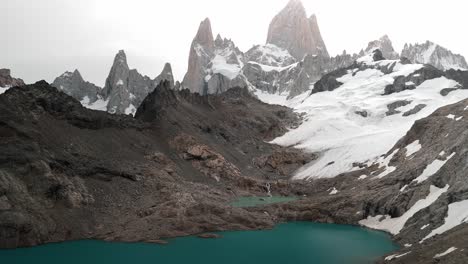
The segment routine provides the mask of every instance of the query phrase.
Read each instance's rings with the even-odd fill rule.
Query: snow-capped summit
[[[397,59],[399,58],[399,54],[394,50],[392,43],[390,39],[387,35],[383,35],[380,39],[373,41],[370,42],[365,50],[365,53],[370,53],[376,49],[379,49],[382,53],[383,57],[387,59]]]
[[[465,58],[461,55],[452,53],[451,51],[437,44],[427,40],[424,44],[405,44],[404,48],[401,54],[402,57],[406,57],[411,61],[415,63],[419,63],[428,64],[432,65],[441,70],[447,70],[451,69],[460,70],[468,70],[468,66]]]
[[[308,18],[304,7],[301,1],[297,0],[291,0],[284,9],[279,12],[273,19],[270,24],[266,43],[275,45],[288,50],[290,54],[298,60],[302,60],[306,54],[315,55],[320,53],[327,57],[328,57],[328,53],[320,33],[315,14]]]

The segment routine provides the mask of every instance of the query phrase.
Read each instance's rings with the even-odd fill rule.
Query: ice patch
[[[415,179],[412,181],[415,182],[420,183],[426,180],[430,177],[435,174],[456,154],[455,152],[453,153],[443,161],[438,159],[435,159],[432,163],[427,166],[420,176],[419,176]]]
[[[396,254],[385,257],[386,262],[387,261],[390,261],[394,259],[400,258],[411,253],[411,251],[398,255]]]
[[[405,223],[418,212],[423,209],[429,206],[433,203],[444,193],[448,190],[449,186],[450,185],[446,185],[443,189],[430,185],[430,191],[427,197],[418,201],[407,211],[400,217],[392,218],[388,215],[383,216],[381,215],[373,216],[375,217],[370,216],[366,219],[359,221],[360,224],[367,227],[375,229],[387,231],[394,235],[399,234],[404,227]]]
[[[2,94],[6,92],[10,87],[0,87],[0,94]]]
[[[455,247],[451,247],[442,253],[436,254],[434,257],[435,259],[440,258],[453,252],[458,249]]]
[[[240,65],[236,64],[228,64],[225,57],[224,57],[220,55],[216,55],[214,59],[210,62],[212,62],[212,68],[211,68],[214,74],[219,73],[225,76],[231,80],[237,77],[240,73],[241,69]]]
[[[435,229],[420,242],[422,242],[429,238],[430,238],[436,235],[441,234],[461,224],[468,222],[468,199],[463,201],[457,202],[449,204],[448,209],[447,215],[444,221],[443,225]]]
[[[412,155],[420,150],[422,146],[421,145],[419,141],[420,140],[417,140],[413,142],[406,147],[406,157],[408,157],[412,156]]]
[[[338,191],[334,186],[330,193],[330,195],[334,195],[338,193]]]
[[[125,110],[125,114],[134,116],[136,112],[137,109],[136,108],[133,104],[130,104]]]
[[[122,85],[123,87],[124,83],[123,80],[119,79],[117,83],[115,84],[118,85]]]

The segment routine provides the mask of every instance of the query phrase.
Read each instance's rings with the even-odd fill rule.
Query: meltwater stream
[[[353,226],[304,222],[294,222],[277,225],[273,230],[253,231],[236,231],[219,233],[224,237],[217,239],[204,239],[196,237],[187,237],[170,239],[168,245],[161,245],[142,243],[117,243],[88,240],[51,244],[35,247],[10,250],[0,250],[0,263],[31,264],[50,264],[57,263],[78,264],[107,263],[118,264],[139,263],[158,264],[183,264],[190,263],[219,264],[313,264],[356,264],[371,263],[378,258],[397,249],[390,236],[384,233]]]

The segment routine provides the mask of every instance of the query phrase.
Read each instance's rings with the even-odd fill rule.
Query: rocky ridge
[[[468,70],[468,66],[466,61],[464,57],[458,54],[454,54],[449,50],[437,44],[430,41],[426,41],[425,43],[419,44],[405,44],[405,45],[400,55],[407,58],[411,61],[417,63],[429,64],[441,70],[447,70],[451,69],[458,70]]]
[[[116,55],[111,69],[105,83],[104,89],[91,83],[84,81],[78,70],[71,72],[66,72],[55,79],[52,85],[78,100],[85,106],[91,109],[106,111],[110,113],[123,114],[135,114],[137,108],[148,94],[163,80],[168,80],[172,88],[175,86],[171,65],[166,63],[161,73],[154,79],[149,78],[151,77],[141,75],[136,69],[130,69],[128,65],[126,55],[124,51],[120,50]]]

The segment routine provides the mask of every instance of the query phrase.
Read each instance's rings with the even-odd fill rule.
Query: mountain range
[[[398,251],[378,261],[382,263],[467,263],[468,199],[466,148],[468,117],[468,67],[464,58],[432,42],[405,45],[402,52],[396,52],[388,35],[372,41],[358,53],[330,56],[320,32],[317,16],[307,14],[300,0],[292,0],[271,21],[265,44],[255,46],[243,53],[231,39],[213,35],[209,18],[202,21],[190,47],[187,72],[181,82],[174,81],[170,63],[154,79],[129,68],[124,50],[117,53],[103,88],[85,81],[78,70],[63,73],[50,85],[43,81],[28,85],[12,77],[9,70],[0,70],[0,152],[0,247],[11,248],[78,239],[99,239],[115,241],[142,241],[160,243],[160,239],[216,231],[266,229],[284,221],[309,221],[359,225],[388,232],[401,247]],[[265,195],[269,190],[274,195],[299,197],[297,201],[247,209],[230,207],[229,202],[237,197]],[[454,249],[446,254],[439,254],[449,248]]]

